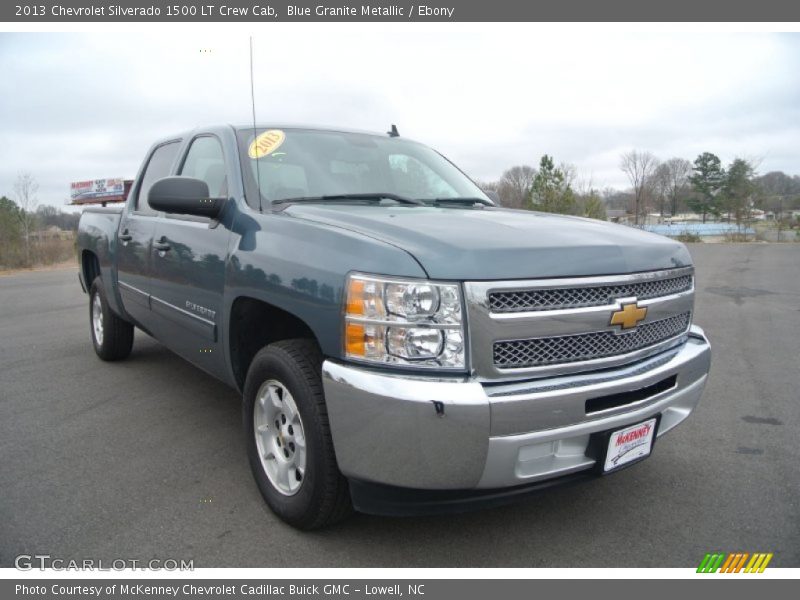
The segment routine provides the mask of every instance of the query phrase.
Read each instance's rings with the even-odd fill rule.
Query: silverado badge
[[[619,325],[623,331],[634,327],[641,321],[645,319],[647,312],[647,307],[639,307],[636,302],[626,304],[622,305],[621,309],[612,313],[610,323],[611,326]]]

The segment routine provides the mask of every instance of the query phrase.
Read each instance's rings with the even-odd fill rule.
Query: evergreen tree
[[[607,220],[606,208],[602,200],[599,195],[595,190],[591,190],[582,200],[583,207],[582,210],[582,215],[585,217],[601,220]]]
[[[529,199],[528,208],[534,210],[546,212],[566,214],[574,214],[576,209],[576,202],[575,195],[562,169],[556,167],[552,158],[545,154],[540,161],[539,170],[534,179]]]
[[[693,174],[688,178],[696,194],[687,200],[687,204],[695,212],[702,215],[702,222],[705,223],[708,213],[719,217],[721,206],[721,200],[719,194],[725,182],[725,173],[719,158],[712,153],[704,152],[694,161]]]
[[[749,212],[752,199],[756,191],[757,187],[753,180],[754,174],[754,167],[747,161],[737,157],[728,168],[722,189],[722,193],[725,210],[734,216],[737,226],[741,226],[742,221]]]
[[[21,236],[19,208],[14,201],[4,196],[0,197],[0,242],[8,244],[15,244],[20,240]]]

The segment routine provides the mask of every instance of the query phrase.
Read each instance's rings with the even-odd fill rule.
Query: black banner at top
[[[645,22],[783,22],[800,21],[800,3],[787,0],[761,0],[757,2],[737,0],[475,0],[200,0],[13,0],[0,3],[0,17],[6,22],[205,22],[403,22]]]

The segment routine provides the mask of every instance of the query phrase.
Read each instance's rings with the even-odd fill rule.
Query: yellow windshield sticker
[[[248,152],[250,158],[255,159],[261,158],[270,154],[280,147],[285,139],[285,133],[280,130],[267,130],[256,137],[250,145]]]

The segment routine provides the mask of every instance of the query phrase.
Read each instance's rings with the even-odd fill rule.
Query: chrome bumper
[[[617,428],[661,414],[659,437],[690,415],[702,394],[710,364],[710,346],[701,328],[693,326],[686,343],[633,365],[610,370],[522,382],[492,385],[467,378],[447,379],[402,376],[326,361],[323,365],[323,382],[337,459],[342,473],[353,479],[415,489],[490,489],[523,485],[592,468],[596,460],[591,451],[590,435]],[[623,406],[586,414],[586,400],[643,389],[675,375],[675,387]]]

